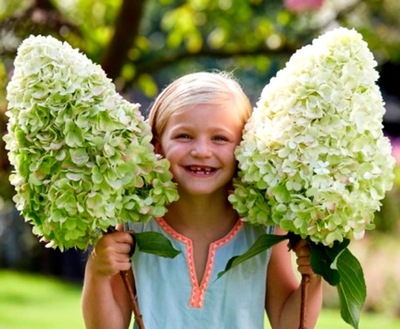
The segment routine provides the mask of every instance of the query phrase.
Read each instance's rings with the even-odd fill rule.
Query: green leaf
[[[247,251],[241,255],[233,257],[229,260],[224,271],[218,273],[218,278],[222,277],[225,273],[234,267],[268,249],[274,245],[288,238],[288,236],[286,235],[262,234]]]
[[[336,267],[335,261],[336,261],[339,254],[349,245],[349,241],[350,240],[346,239],[342,242],[336,241],[332,247],[329,247],[322,244],[317,244],[309,240],[309,244],[311,251],[311,265],[315,273],[320,275],[331,285],[335,286],[339,284],[340,280],[340,274]]]
[[[133,236],[136,242],[137,248],[138,246],[139,251],[148,253],[163,257],[172,258],[176,257],[180,252],[173,247],[169,239],[160,233],[154,232],[144,232],[140,233],[134,233]]]
[[[342,251],[337,260],[337,269],[340,275],[340,282],[337,287],[340,302],[342,319],[356,329],[360,328],[358,327],[360,316],[360,312],[365,302],[366,296],[366,285],[362,268],[359,262],[353,254],[346,248],[346,249]]]

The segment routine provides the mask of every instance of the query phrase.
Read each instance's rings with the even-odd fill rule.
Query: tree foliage
[[[15,54],[15,49],[21,40],[31,34],[50,34],[67,41],[84,52],[93,60],[101,64],[109,76],[124,90],[133,87],[141,89],[151,97],[157,90],[151,86],[152,78],[160,72],[173,68],[183,63],[193,69],[212,66],[227,69],[239,68],[267,72],[276,57],[284,60],[303,44],[308,42],[323,30],[337,24],[358,28],[380,61],[400,61],[400,3],[395,0],[356,0],[350,1],[326,0],[323,8],[316,12],[296,14],[285,9],[281,0],[185,0],[104,0],[100,1],[80,0],[63,1],[59,0],[5,0],[0,12],[2,38],[9,48],[2,49],[11,59]]]

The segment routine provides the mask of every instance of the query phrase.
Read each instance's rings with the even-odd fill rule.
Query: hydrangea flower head
[[[386,192],[392,187],[394,161],[389,140],[383,134],[382,120],[385,109],[380,90],[376,83],[378,75],[374,58],[362,36],[354,30],[339,28],[324,34],[296,52],[264,89],[251,117],[244,129],[243,140],[236,152],[240,170],[238,180],[230,200],[239,213],[249,222],[280,226],[284,229],[328,246],[345,238],[358,239],[364,235],[365,230],[373,228],[374,212],[379,209]]]
[[[113,84],[101,68],[67,43],[63,43],[49,36],[30,36],[20,46],[14,63],[15,72],[7,88],[8,110],[8,133],[4,138],[14,173],[9,177],[16,189],[15,202],[25,219],[33,225],[33,232],[49,241],[50,246],[65,249],[73,247],[84,249],[111,226],[128,221],[145,221],[154,216],[162,216],[166,211],[165,205],[177,199],[177,192],[170,173],[168,160],[157,160],[150,142],[152,138],[150,129],[139,111],[139,105],[129,103],[116,92]]]

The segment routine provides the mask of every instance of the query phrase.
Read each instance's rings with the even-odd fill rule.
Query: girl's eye
[[[190,139],[191,137],[190,135],[186,134],[179,134],[175,137],[178,139]]]
[[[223,142],[221,141],[225,142],[228,141],[228,138],[224,136],[216,136],[213,138],[215,141],[219,141]]]

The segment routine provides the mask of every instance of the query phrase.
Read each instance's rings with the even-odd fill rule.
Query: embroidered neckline
[[[203,277],[199,285],[196,274],[194,262],[193,243],[191,239],[177,232],[162,218],[156,218],[157,223],[174,239],[183,243],[186,247],[187,254],[186,258],[191,285],[191,294],[189,304],[190,307],[197,308],[203,308],[204,304],[205,294],[211,278],[212,271],[214,267],[215,255],[217,249],[231,241],[237,234],[244,224],[239,219],[229,233],[222,238],[211,243],[209,249],[208,257]]]

